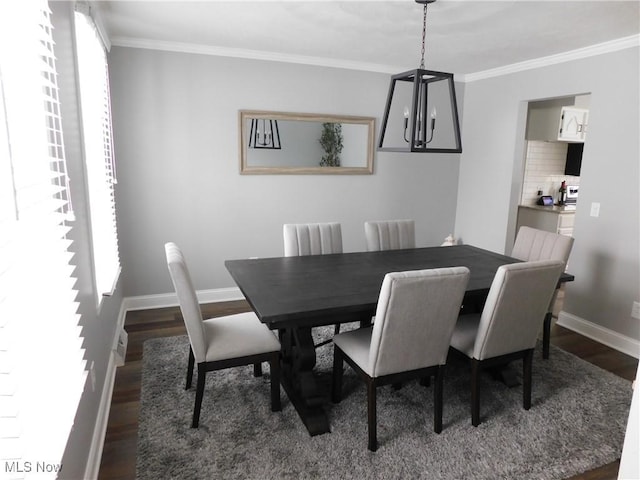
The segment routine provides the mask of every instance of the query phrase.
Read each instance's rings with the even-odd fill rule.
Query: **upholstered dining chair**
[[[383,280],[376,311],[376,319],[373,326],[343,333],[334,337],[332,400],[336,403],[341,402],[342,392],[343,360],[347,362],[364,380],[367,386],[368,436],[368,448],[372,451],[377,451],[377,431],[376,388],[383,385],[392,384],[416,378],[422,379],[435,376],[434,397],[434,431],[439,434],[442,429],[442,396],[444,371],[450,340],[460,309],[470,274],[466,266],[436,269],[388,273]]]
[[[451,347],[471,359],[471,402],[472,424],[477,427],[480,422],[480,372],[485,368],[504,364],[517,359],[523,359],[523,408],[529,411],[531,404],[532,374],[532,360],[539,330],[539,320],[545,312],[565,264],[559,260],[542,260],[504,265],[498,268],[481,314],[468,314],[459,316],[451,340]]]
[[[342,253],[343,249],[342,243],[341,224],[332,222],[325,223],[285,224],[283,227],[284,249],[285,257]],[[314,345],[318,347],[325,345],[331,342],[331,338]],[[334,335],[339,333],[340,329],[340,324],[335,324],[334,329]]]
[[[190,346],[187,374],[186,389],[191,387],[194,365],[197,364],[197,382],[195,403],[191,428],[198,428],[205,383],[206,372],[240,366],[254,364],[254,372],[256,376],[261,374],[260,362],[269,362],[271,380],[271,411],[281,411],[280,392],[280,368],[279,361],[280,343],[276,337],[256,316],[253,312],[236,314],[208,319],[203,319],[199,304],[183,254],[175,243],[165,243],[166,258],[171,278],[178,297],[180,308],[188,334]]]
[[[393,220],[389,221],[369,221],[365,222],[365,234],[368,251],[375,251],[399,249],[415,248],[415,226],[413,220]]]
[[[574,241],[573,237],[558,234],[540,230],[526,226],[522,226],[518,231],[511,256],[518,259],[526,261],[541,260],[560,260],[564,262],[565,268],[569,258]],[[543,326],[543,358],[548,359],[549,355],[550,335],[551,325],[553,314],[553,309],[559,289],[555,289],[554,293],[544,317]]]
[[[297,256],[342,253],[343,249],[342,242],[341,223],[306,223],[304,224],[286,224],[283,226],[284,248],[284,256]]]

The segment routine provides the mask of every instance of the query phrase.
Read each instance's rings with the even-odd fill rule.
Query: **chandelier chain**
[[[424,69],[425,67],[425,51],[426,29],[427,7],[427,5],[429,4],[425,3],[423,9],[423,22],[422,37],[421,60],[420,65],[420,69]]]

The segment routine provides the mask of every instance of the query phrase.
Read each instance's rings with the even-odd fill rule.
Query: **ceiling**
[[[422,6],[410,0],[372,1],[361,0],[339,1],[324,0],[272,1],[136,1],[94,1],[112,45],[178,50],[351,68],[394,73],[417,68],[419,64],[422,28]],[[622,1],[562,1],[558,0],[536,1],[513,0],[491,1],[469,0],[439,0],[428,7],[425,68],[467,75],[591,46],[640,34],[640,0]]]

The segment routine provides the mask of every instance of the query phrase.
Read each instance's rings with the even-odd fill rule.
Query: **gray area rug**
[[[366,394],[364,385],[347,366],[345,371],[342,403],[327,407],[332,430],[330,434],[310,437],[282,389],[283,411],[274,413],[270,412],[268,364],[264,366],[265,376],[254,379],[252,366],[208,373],[199,429],[189,429],[196,390],[184,391],[188,349],[187,336],[179,336],[145,341],[137,462],[137,479],[289,479],[306,478],[376,479],[407,478],[455,479],[562,479],[613,461],[620,457],[632,392],[629,382],[583,361],[552,346],[550,360],[543,361],[539,350],[534,357],[532,409],[523,411],[521,386],[510,389],[487,374],[482,380],[481,401],[482,424],[476,428],[471,425],[468,363],[456,358],[450,362],[445,379],[443,429],[440,435],[433,432],[433,387],[423,387],[414,382],[408,383],[400,390],[384,387],[378,390],[378,452],[367,451]],[[328,390],[333,348],[330,344],[318,349],[317,369]]]

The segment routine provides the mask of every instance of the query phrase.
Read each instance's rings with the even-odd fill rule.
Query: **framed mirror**
[[[241,110],[239,114],[240,174],[373,174],[375,118],[371,117]]]

